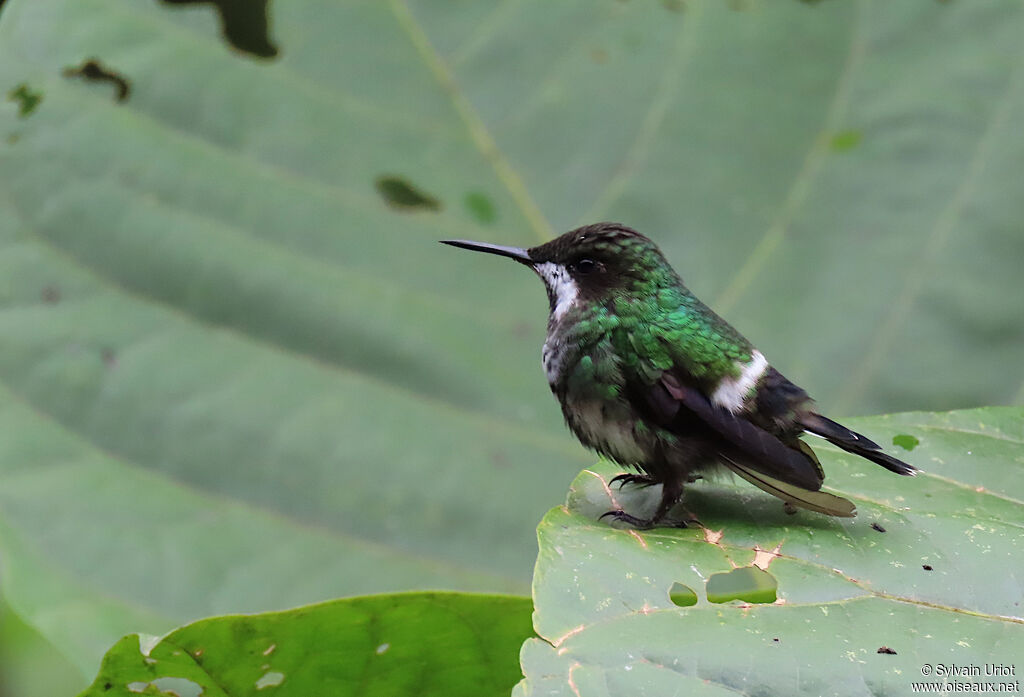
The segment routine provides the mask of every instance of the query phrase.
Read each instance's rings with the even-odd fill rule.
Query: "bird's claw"
[[[640,486],[652,486],[655,482],[649,477],[644,475],[629,473],[623,473],[612,478],[609,482],[609,486],[619,482],[620,491],[625,484],[636,484]]]
[[[654,527],[654,521],[650,519],[642,519],[627,513],[620,509],[616,509],[607,512],[601,515],[598,520],[604,519],[606,517],[611,517],[618,521],[627,523],[638,529],[648,530]]]
[[[687,520],[661,522],[653,519],[643,519],[632,515],[622,510],[616,509],[607,512],[601,515],[598,520],[610,517],[617,521],[627,523],[637,529],[646,530],[652,529],[656,527],[670,527],[682,529],[686,529],[694,526],[702,528],[704,527],[700,521],[692,517]]]

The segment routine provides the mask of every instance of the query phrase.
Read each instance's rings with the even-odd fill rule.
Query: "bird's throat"
[[[544,281],[549,300],[551,322],[558,322],[577,304],[579,297],[579,287],[566,268],[562,265],[551,262],[546,262],[533,266],[534,270]]]

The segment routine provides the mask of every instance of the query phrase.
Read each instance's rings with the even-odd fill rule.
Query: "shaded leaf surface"
[[[97,678],[81,697],[134,694],[155,689],[213,697],[260,694],[285,695],[506,695],[520,674],[515,650],[530,633],[530,598],[434,593],[414,593],[354,598],[261,615],[216,617],[177,629],[161,639],[129,634],[108,651]]]
[[[1024,643],[1024,583],[1018,562],[1024,543],[1024,409],[1004,408],[933,414],[914,413],[852,420],[850,426],[884,442],[901,433],[921,441],[908,458],[925,470],[914,479],[897,477],[842,451],[820,447],[830,489],[858,503],[857,519],[830,519],[803,511],[788,517],[778,501],[744,485],[692,484],[682,504],[704,522],[706,529],[616,530],[593,519],[616,504],[634,510],[657,505],[658,490],[609,489],[606,483],[617,470],[604,464],[584,471],[574,483],[566,506],[551,510],[538,529],[540,552],[534,580],[535,625],[542,639],[528,639],[521,653],[526,676],[516,695],[721,694],[908,695],[912,681],[929,680],[921,666],[1014,664]],[[776,579],[776,602],[714,604],[708,579],[736,568]],[[691,607],[677,607],[669,596],[677,583],[695,590],[699,600]]]
[[[530,531],[590,458],[566,434],[537,364],[546,304],[538,281],[514,265],[462,255],[435,243],[454,236],[529,246],[577,223],[617,217],[656,237],[697,293],[722,310],[786,372],[833,412],[1020,401],[1019,282],[1022,142],[1012,128],[1022,120],[1021,3],[689,3],[682,13],[655,2],[277,2],[269,8],[274,59],[253,59],[226,46],[212,2],[182,5],[124,0],[8,0],[0,17],[0,95],[20,89],[41,99],[28,115],[19,99],[0,101],[0,542],[4,594],[14,609],[89,676],[103,650],[128,631],[158,633],[200,616],[292,606],[347,594],[426,587],[525,591],[535,551]],[[440,206],[396,210],[374,186],[385,175],[408,182]],[[94,59],[132,87],[124,102],[113,85],[63,74]]]

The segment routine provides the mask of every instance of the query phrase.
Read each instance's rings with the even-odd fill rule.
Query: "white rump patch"
[[[742,409],[751,391],[755,387],[757,382],[767,369],[769,365],[763,354],[755,350],[750,361],[742,365],[739,376],[723,379],[710,398],[712,403],[725,408],[734,413]]]
[[[579,288],[564,266],[550,262],[534,265],[535,271],[540,275],[546,286],[555,298],[554,306],[552,310],[552,318],[556,321],[560,320],[576,302],[579,294]]]

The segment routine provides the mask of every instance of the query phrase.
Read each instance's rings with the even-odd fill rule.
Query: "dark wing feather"
[[[858,455],[878,464],[895,473],[903,475],[913,475],[917,473],[918,469],[883,452],[878,445],[869,439],[819,414],[809,412],[800,415],[798,423],[808,432],[822,437],[843,450]]]
[[[680,413],[685,411],[687,417],[695,417],[721,439],[722,452],[741,466],[803,489],[814,491],[820,489],[823,478],[817,462],[798,447],[790,447],[774,435],[744,418],[711,403],[699,389],[685,385],[673,374],[666,372],[651,389],[650,404],[664,413],[671,410],[674,402],[674,419],[679,419]]]

